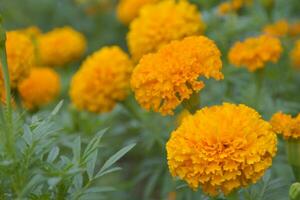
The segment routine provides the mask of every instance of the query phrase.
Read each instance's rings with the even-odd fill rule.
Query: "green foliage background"
[[[57,69],[61,75],[63,84],[63,91],[59,99],[64,99],[64,105],[56,118],[56,123],[60,128],[57,144],[65,154],[72,154],[66,147],[71,146],[76,137],[80,136],[84,144],[88,143],[97,131],[110,127],[103,137],[99,153],[102,160],[97,162],[96,169],[103,165],[104,160],[123,147],[133,143],[137,143],[136,147],[127,154],[119,163],[123,170],[102,177],[92,185],[99,187],[113,186],[116,190],[105,195],[103,199],[139,200],[144,199],[168,199],[170,192],[176,192],[176,199],[187,200],[209,199],[201,191],[193,192],[182,182],[171,177],[167,169],[165,145],[170,133],[176,126],[176,116],[163,117],[156,113],[146,112],[140,108],[132,95],[124,102],[116,107],[112,112],[99,115],[76,111],[70,104],[68,94],[69,81],[73,73],[79,68],[81,60],[65,68]],[[190,0],[199,6],[207,26],[206,35],[215,40],[223,55],[225,81],[206,81],[206,87],[201,93],[201,106],[215,105],[224,102],[244,103],[255,108],[268,120],[273,113],[280,110],[294,115],[300,112],[300,72],[295,70],[291,66],[288,55],[297,38],[283,37],[282,41],[284,46],[284,53],[279,63],[266,66],[261,87],[257,87],[255,75],[243,69],[238,69],[228,64],[227,53],[230,46],[236,41],[246,37],[259,34],[265,24],[284,18],[291,22],[300,20],[300,0],[274,0],[274,7],[268,7],[262,6],[269,0],[254,0],[253,6],[242,10],[237,15],[233,14],[221,17],[216,14],[216,6],[222,1],[214,0]],[[126,36],[127,28],[119,23],[115,16],[116,0],[87,0],[80,4],[74,0],[0,0],[0,12],[5,20],[5,27],[9,30],[35,25],[39,26],[44,32],[60,26],[69,25],[84,33],[88,40],[88,50],[86,55],[106,45],[117,44],[126,50]],[[242,199],[256,200],[283,200],[288,199],[288,189],[294,178],[292,171],[287,162],[283,140],[279,138],[278,151],[272,167],[258,183],[240,192]],[[46,108],[35,113],[26,113],[21,116],[26,121],[32,116],[47,116],[57,102]],[[178,114],[182,108],[178,108]]]

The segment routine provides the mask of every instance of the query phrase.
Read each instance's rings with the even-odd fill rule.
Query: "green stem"
[[[190,97],[189,99],[183,101],[182,104],[184,108],[188,110],[191,114],[194,114],[200,107],[200,98],[199,93],[194,92]]]
[[[259,106],[261,95],[262,88],[263,86],[264,72],[264,68],[260,69],[258,69],[255,73],[255,77],[256,89],[256,93],[255,102],[254,104],[257,109]]]
[[[0,15],[0,57],[2,72],[4,81],[6,102],[5,101],[6,106],[6,110],[5,114],[7,127],[6,135],[7,141],[6,145],[8,149],[8,152],[13,153],[13,146],[12,146],[14,141],[13,130],[13,125],[11,98],[10,81],[7,61],[6,50],[6,32],[2,24],[3,21]]]
[[[286,149],[287,153],[288,161],[292,168],[296,179],[296,181],[300,182],[300,158],[299,160],[300,152],[300,140],[294,139],[288,139],[286,143]]]

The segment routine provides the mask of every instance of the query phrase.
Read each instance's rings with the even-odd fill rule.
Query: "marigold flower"
[[[140,9],[144,6],[148,4],[154,3],[160,1],[158,0],[120,0],[117,6],[117,16],[118,20],[122,22],[124,24],[129,24],[132,20],[138,16]]]
[[[296,22],[289,25],[289,35],[291,36],[295,36],[300,35],[300,22]]]
[[[16,31],[10,31],[5,35],[7,35],[6,46],[7,59],[9,71],[11,86],[12,88],[16,88],[18,83],[23,79],[27,77],[34,61],[34,46],[30,39],[26,36]],[[0,79],[3,79],[1,68],[2,70],[1,63],[0,62]]]
[[[127,36],[127,41],[129,49],[134,61],[138,61],[144,54],[151,53],[156,51],[162,46],[168,43],[173,40],[181,39],[187,36],[203,33],[204,29],[204,25],[201,19],[200,13],[195,5],[191,4],[185,0],[181,0],[177,1],[173,0],[167,0],[154,4],[147,5],[142,8],[138,17],[130,24],[130,28],[129,32]]]
[[[18,32],[22,33],[28,36],[32,39],[35,39],[42,34],[42,31],[38,28],[40,27],[34,26],[31,26],[27,27],[23,29],[19,29]]]
[[[187,116],[177,130],[173,131],[169,140],[166,145],[169,170],[173,176],[177,176],[187,182],[191,188],[195,190],[201,185],[203,190],[213,196],[217,195],[221,191],[226,195],[235,189],[246,186],[249,184],[254,183],[261,178],[267,168],[271,166],[272,160],[276,152],[276,145],[277,141],[276,134],[273,132],[270,124],[262,119],[260,115],[255,110],[244,105],[237,105],[225,103],[223,105],[208,107],[199,110],[193,115]]]
[[[252,3],[252,0],[229,0],[225,2],[222,2],[218,7],[218,14],[223,15],[228,14],[226,13],[237,11],[239,10],[245,5]]]
[[[79,109],[98,113],[111,111],[114,107],[117,101],[121,101],[125,99],[129,91],[129,81],[132,69],[132,64],[127,54],[118,47],[116,45],[111,47],[105,47],[94,53],[84,61],[79,71],[73,76],[71,84],[70,94],[73,104]]]
[[[137,100],[141,106],[148,110],[152,109],[163,114],[173,114],[173,110],[185,99],[189,99],[193,92],[198,92],[205,86],[203,82],[198,80],[199,76],[204,76],[206,78],[212,78],[219,80],[223,78],[223,75],[220,71],[222,67],[222,63],[220,58],[221,54],[217,47],[213,41],[203,36],[191,36],[179,41],[174,41],[163,47],[156,53],[149,54],[144,56],[134,70],[131,79],[131,85]]]
[[[34,67],[31,71],[29,76],[21,82],[18,86],[18,91],[21,97],[23,105],[28,109],[34,109],[46,105],[55,99],[58,95],[60,91],[60,78],[58,74],[53,69],[45,67]]]
[[[287,139],[292,138],[300,138],[300,114],[298,114],[298,116],[294,118],[290,115],[285,114],[281,112],[276,112],[272,117],[270,121],[271,125],[272,125],[273,129],[276,133],[281,134]]]
[[[275,24],[270,24],[264,27],[263,32],[267,34],[269,34],[275,36],[284,36],[288,33],[289,29],[289,25],[287,21],[285,20],[280,20],[274,23]]]
[[[295,68],[300,69],[300,40],[297,40],[295,44],[295,46],[291,52],[290,51],[290,55],[291,61],[292,63]]]
[[[230,63],[238,67],[244,66],[250,71],[256,71],[256,70],[264,67],[266,63],[270,61],[274,63],[277,62],[280,57],[282,51],[282,47],[279,39],[271,36],[266,35],[262,35],[258,37],[252,37],[247,39],[242,42],[238,42],[233,45],[230,50],[228,55]]]
[[[70,62],[80,58],[86,50],[86,40],[84,35],[70,27],[65,26],[67,27],[57,28],[51,31],[40,36],[37,41],[38,45],[40,60],[40,64],[48,66],[62,66]]]

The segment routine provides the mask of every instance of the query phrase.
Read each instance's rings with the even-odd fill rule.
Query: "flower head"
[[[120,48],[116,46],[105,47],[94,53],[84,61],[79,71],[74,76],[72,79],[70,93],[71,99],[74,105],[79,109],[97,113],[111,111],[117,102],[125,99],[129,91],[129,82],[132,69],[132,64],[127,54],[123,52]]]
[[[260,68],[263,68],[267,62],[273,62],[273,63],[277,62],[280,57],[282,51],[282,47],[279,39],[271,36],[265,35],[260,35],[262,36],[248,38],[244,41],[235,43],[231,48],[228,55],[230,63],[238,67],[244,66],[250,71],[255,71]]]
[[[127,36],[127,41],[131,55],[136,62],[145,54],[155,52],[162,46],[169,43],[170,41],[175,40],[181,39],[187,36],[196,35],[204,31],[204,25],[201,19],[200,14],[195,5],[190,4],[185,0],[180,0],[177,2],[174,0],[164,0],[164,1],[154,4],[147,5],[142,8],[139,16],[130,24],[130,28],[129,32]]]
[[[197,92],[204,87],[204,82],[197,79],[201,76],[208,78],[214,78],[217,80],[223,79],[223,75],[220,71],[222,67],[221,56],[220,52],[213,41],[203,36],[191,36],[179,41],[174,41],[163,47],[156,53],[149,54],[144,56],[134,70],[131,79],[131,86],[135,94],[136,99],[141,105],[143,107],[148,110],[152,109],[163,114],[172,114],[174,109],[185,99],[189,99],[193,92]]]
[[[40,27],[34,26],[31,26],[27,27],[23,29],[20,29],[17,31],[26,35],[32,39],[35,39],[42,34],[42,31],[38,28]]]
[[[158,2],[160,0],[120,0],[117,7],[117,16],[120,21],[124,24],[129,24],[133,19],[137,17],[141,8],[146,5],[152,3]]]
[[[168,162],[169,169],[172,175],[184,180],[188,183],[190,187],[196,190],[201,185],[204,191],[215,197],[221,190],[225,195],[237,188],[242,187],[255,182],[261,178],[267,168],[271,166],[272,162],[272,158],[276,152],[276,145],[277,141],[276,134],[273,132],[270,124],[262,119],[260,115],[254,110],[244,105],[237,105],[226,103],[222,105],[203,108],[193,115],[187,116],[177,130],[173,131],[169,140],[166,145]]]
[[[263,32],[270,35],[277,36],[284,36],[288,33],[289,29],[289,25],[287,21],[285,20],[278,20],[280,21],[276,21],[274,24],[270,24],[264,27]]]
[[[38,45],[40,60],[40,64],[48,66],[62,66],[81,57],[85,51],[86,47],[86,40],[84,36],[79,32],[70,27],[63,27],[61,28],[57,28],[51,31],[40,36],[37,41]]]
[[[270,121],[274,131],[279,134],[282,134],[286,139],[291,138],[296,138],[294,139],[300,138],[300,114],[298,114],[298,116],[294,118],[290,115],[285,114],[281,112],[276,112],[272,117]]]
[[[222,3],[218,6],[218,14],[223,15],[228,14],[226,13],[237,11],[241,9],[245,4],[249,4],[253,1],[251,0],[230,0],[226,1]]]
[[[293,23],[289,25],[289,35],[291,36],[295,36],[300,35],[300,21]]]
[[[292,63],[294,67],[300,69],[300,40],[297,40],[295,44],[295,46],[293,50],[291,51],[290,56]]]
[[[45,67],[36,67],[31,70],[31,71],[29,76],[21,82],[18,86],[18,90],[22,100],[23,105],[28,109],[34,109],[47,104],[54,100],[58,95],[60,90],[60,80],[59,76],[53,69]]]
[[[11,32],[7,32],[6,49],[9,72],[11,85],[12,88],[16,88],[18,83],[23,79],[27,77],[33,64],[34,60],[34,46],[31,40],[26,36],[16,31],[9,31]],[[1,62],[0,64],[0,79],[2,79]]]

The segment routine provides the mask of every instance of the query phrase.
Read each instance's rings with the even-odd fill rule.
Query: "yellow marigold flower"
[[[30,26],[28,27],[23,29],[19,29],[18,32],[22,33],[28,36],[33,39],[35,39],[42,34],[42,31],[38,28],[40,27],[34,26]]]
[[[30,39],[26,36],[16,31],[9,31],[11,32],[7,32],[6,49],[7,55],[7,59],[9,71],[11,86],[12,88],[16,88],[17,84],[29,74],[31,68],[34,61],[34,46]],[[1,62],[0,64],[0,79],[2,79]]]
[[[117,16],[118,20],[122,22],[124,24],[129,24],[132,20],[138,16],[140,9],[144,6],[148,4],[156,2],[160,0],[120,0],[117,6]]]
[[[284,36],[288,33],[289,29],[289,25],[287,21],[285,20],[280,20],[274,23],[275,24],[270,24],[264,27],[263,32],[267,34],[269,34],[275,36]]]
[[[18,91],[21,97],[23,105],[28,109],[34,109],[46,105],[52,101],[58,96],[60,89],[60,78],[58,74],[53,69],[45,67],[34,67],[31,71],[29,76],[21,82],[18,86]]]
[[[279,39],[271,36],[266,35],[262,35],[258,37],[252,37],[247,39],[242,42],[238,42],[233,45],[230,50],[228,55],[230,63],[238,67],[244,66],[250,71],[255,71],[260,68],[263,68],[267,62],[273,62],[273,63],[277,62],[280,57],[282,51],[282,47]]]
[[[253,1],[251,0],[231,0],[224,2],[219,5],[218,8],[218,14],[223,15],[228,14],[226,13],[237,11],[241,9],[244,5],[249,4]]]
[[[290,115],[285,114],[281,112],[276,112],[272,117],[270,121],[271,125],[272,125],[273,129],[276,133],[281,134],[287,139],[292,138],[296,138],[294,139],[300,138],[300,114],[298,114],[298,116],[294,118]]]
[[[291,36],[295,36],[300,35],[300,22],[296,22],[294,23],[289,25],[289,35]]]
[[[42,35],[38,38],[38,45],[40,60],[41,65],[53,66],[62,66],[70,62],[80,58],[86,50],[86,40],[84,35],[70,27],[65,26],[67,27],[57,28],[49,32]]]
[[[148,110],[152,109],[163,114],[173,114],[173,110],[185,99],[189,99],[193,92],[199,92],[204,86],[204,82],[197,79],[201,76],[208,78],[214,78],[218,80],[222,79],[223,75],[220,71],[222,67],[222,63],[220,58],[221,54],[217,47],[213,41],[203,36],[191,36],[179,41],[174,41],[163,47],[156,53],[148,54],[144,56],[134,70],[131,79],[131,85],[137,100],[141,106]]]
[[[196,114],[186,117],[178,129],[173,131],[169,140],[166,145],[169,170],[173,176],[177,176],[187,182],[191,188],[195,190],[201,185],[203,190],[213,196],[217,195],[221,191],[226,195],[235,189],[246,186],[249,184],[254,183],[261,178],[267,168],[271,166],[272,162],[272,158],[276,152],[276,145],[277,141],[276,134],[273,132],[270,124],[262,119],[260,115],[255,110],[244,105],[237,105],[225,103],[223,105],[207,107],[197,111]]]
[[[111,111],[114,107],[117,101],[121,101],[125,99],[129,91],[129,81],[132,70],[132,64],[127,54],[123,52],[120,48],[116,46],[105,47],[94,53],[84,61],[79,71],[74,76],[72,79],[70,93],[71,99],[74,105],[79,109],[98,113]]]
[[[290,55],[291,60],[294,67],[300,69],[300,40],[297,40],[295,44],[295,46],[291,52]]]
[[[204,29],[204,25],[201,19],[200,12],[198,11],[196,6],[191,4],[185,0],[181,0],[177,1],[173,0],[166,0],[161,2],[154,4],[147,5],[142,8],[139,16],[130,24],[130,28],[129,32],[127,36],[127,41],[129,49],[134,61],[138,61],[144,54],[151,53],[156,51],[162,46],[168,43],[173,40],[181,39],[187,36],[203,33]]]

